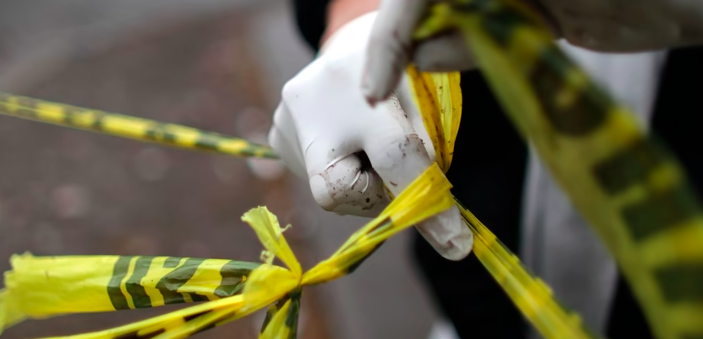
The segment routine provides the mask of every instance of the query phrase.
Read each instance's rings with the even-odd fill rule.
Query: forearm
[[[327,13],[327,26],[321,41],[321,45],[336,31],[345,24],[362,15],[373,11],[377,9],[381,0],[333,0],[329,5]]]

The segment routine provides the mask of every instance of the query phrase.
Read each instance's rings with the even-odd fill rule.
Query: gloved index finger
[[[432,164],[422,139],[415,133],[396,100],[388,100],[379,104],[375,112],[387,119],[379,119],[376,129],[368,132],[376,137],[367,139],[364,149],[370,160],[372,166],[391,192],[397,196]],[[473,236],[469,228],[464,225],[457,207],[452,208],[424,221],[416,226],[418,230],[439,254],[450,260],[460,260],[468,255],[473,245]]]
[[[362,84],[362,92],[367,101],[372,105],[389,97],[397,85],[408,61],[412,50],[412,39],[414,30],[431,0],[383,0],[372,30],[367,51],[367,55]]]

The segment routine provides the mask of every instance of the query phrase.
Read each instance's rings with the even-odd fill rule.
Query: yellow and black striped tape
[[[0,114],[58,125],[126,138],[162,144],[180,148],[214,152],[243,157],[250,157],[276,159],[278,158],[270,147],[253,143],[243,139],[229,137],[184,126],[123,115],[115,114],[56,103],[0,92]]]
[[[549,287],[521,264],[519,258],[508,249],[497,237],[457,200],[457,204],[465,222],[473,232],[475,241],[473,251],[479,260],[503,289],[516,306],[525,317],[545,339],[594,339],[601,337],[590,331],[585,325],[578,314],[571,312],[556,299]]]
[[[557,302],[548,287],[539,279],[533,276],[520,262],[517,256],[512,253],[468,210],[458,200],[454,198],[465,222],[474,235],[474,245],[473,252],[503,289],[526,318],[545,338],[572,338],[589,339],[597,337],[584,328],[578,315],[569,312]],[[445,173],[451,165],[455,141],[462,113],[462,98],[459,72],[434,74],[420,73],[411,65],[407,70],[415,98],[429,136],[438,155],[436,162]]]
[[[666,339],[703,338],[703,259],[703,213],[680,165],[661,143],[644,133],[629,110],[619,105],[603,91],[557,47],[545,25],[521,3],[513,0],[471,0],[436,5],[434,15],[419,32],[419,36],[450,27],[460,28],[500,101],[519,130],[535,147],[541,158],[578,208],[594,227],[624,271],[658,338]]]
[[[703,223],[697,201],[685,183],[685,174],[665,148],[645,137],[629,114],[592,83],[552,42],[552,38],[536,16],[514,0],[470,0],[435,6],[435,15],[428,20],[434,31],[450,26],[458,27],[465,32],[494,89],[521,132],[531,140],[579,208],[595,227],[617,259],[643,304],[659,338],[693,338],[701,336],[702,292]],[[0,113],[71,127],[186,148],[215,151],[242,156],[276,157],[267,147],[175,125],[88,110],[0,93]],[[518,260],[469,212],[461,206],[462,214],[476,236],[475,253],[531,322],[548,338],[593,338],[581,325],[577,316],[569,314],[554,300],[549,289],[520,265]],[[149,307],[170,303],[218,299],[217,286],[189,289],[193,277],[178,288],[183,279],[177,277],[149,279],[158,270],[167,269],[187,276],[195,265],[195,277],[208,259],[200,263],[182,257],[176,267],[166,267],[166,257],[114,257],[110,278],[102,287],[109,301],[103,304],[104,310]],[[192,308],[179,319],[180,323],[203,321],[194,333],[235,319],[238,315],[227,308],[203,311]],[[172,319],[131,333],[137,324],[107,331],[115,336],[151,337],[173,326]],[[292,297],[271,310],[270,320],[280,313],[297,314],[298,301]],[[345,254],[364,260],[376,246]],[[358,264],[337,272],[340,276],[352,271]],[[240,286],[246,275],[242,274],[235,286]],[[211,301],[239,303],[236,299]]]
[[[300,303],[302,295],[302,289],[298,288],[268,308],[260,333],[263,334],[259,337],[262,339],[274,331],[279,331],[280,336],[275,339],[294,339],[297,337],[298,321],[300,310]],[[286,327],[282,331],[280,327]]]
[[[12,306],[18,310],[17,318],[23,314],[38,315],[96,312],[155,307],[170,304],[217,300],[241,293],[248,275],[261,264],[233,260],[188,258],[157,256],[81,256],[35,257],[29,254],[13,256],[11,260],[13,270],[6,273],[5,284],[10,293],[9,297],[19,301]],[[50,297],[46,291],[52,291]],[[13,303],[12,299],[5,302]]]
[[[137,257],[120,256],[115,263],[107,290],[111,303],[116,310],[142,308],[148,308],[161,305],[214,300],[234,295],[242,291],[246,276],[260,264],[230,260],[190,258],[135,256]],[[220,281],[217,285],[212,284],[213,281]]]
[[[265,248],[266,262],[261,265],[223,260],[161,257],[95,256],[35,257],[28,254],[12,257],[13,270],[6,273],[7,290],[0,291],[0,329],[26,318],[36,318],[69,313],[106,311],[159,306],[165,304],[203,300],[207,302],[161,316],[107,330],[77,335],[70,338],[92,339],[131,338],[180,339],[245,316],[273,304],[259,338],[295,338],[302,287],[326,282],[348,274],[386,239],[430,216],[450,208],[454,204],[449,191],[451,185],[436,164],[426,170],[377,217],[358,230],[331,257],[304,273],[285,237],[276,217],[264,207],[253,208],[242,217],[254,230]],[[285,267],[271,264],[275,256],[279,258]]]
[[[585,338],[579,323],[572,322],[578,317],[571,316],[555,301],[550,293],[539,280],[530,275],[519,263],[516,256],[511,253],[477,220],[465,209],[460,206],[468,224],[477,236],[475,252],[481,261],[506,290],[530,321],[544,324],[536,326],[541,329],[549,328],[552,332],[543,332],[547,338],[580,337]],[[144,269],[149,273],[153,270],[148,256],[137,260],[133,257],[125,257],[114,263],[116,272],[123,272],[114,275],[111,287],[114,298],[113,306],[119,309],[158,306],[160,302],[144,297],[155,293],[147,293],[148,286],[139,285],[144,279],[138,279]],[[381,243],[371,246],[357,246],[351,251],[343,254],[344,256],[355,257],[354,264],[347,267],[337,267],[338,263],[330,263],[327,267],[334,266],[337,273],[320,280],[321,282],[353,272],[361,263],[379,247]],[[439,147],[451,156],[460,113],[455,111],[452,119],[446,118],[448,125],[443,128],[444,137],[449,144]],[[387,219],[368,233],[359,234],[360,239],[351,238],[346,244],[367,242],[371,233],[390,229],[391,221]],[[201,294],[186,293],[174,299],[163,299],[178,302],[205,300]],[[128,325],[127,327],[108,330],[110,334],[124,335],[135,328]],[[216,324],[221,324],[240,316],[235,313],[226,317],[227,320],[218,320]],[[445,111],[445,107],[438,107],[436,113],[447,114],[454,110]],[[130,334],[137,337],[151,332],[137,331]],[[451,162],[450,157],[443,165],[445,170]],[[309,276],[314,278],[316,270]],[[186,322],[194,319],[190,318],[181,321]],[[457,100],[455,93],[451,100]],[[433,78],[423,77],[422,81]],[[192,317],[192,313],[183,317]],[[344,251],[344,245],[339,251]],[[438,118],[433,115],[430,119]],[[433,88],[428,85],[422,87]],[[295,302],[291,307],[295,308]]]

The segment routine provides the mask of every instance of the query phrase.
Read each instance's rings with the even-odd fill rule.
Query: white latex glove
[[[597,51],[620,52],[631,52],[663,49],[679,46],[703,43],[703,1],[699,0],[522,0],[539,10],[553,28],[557,36],[565,39],[573,45]],[[412,33],[430,5],[442,0],[382,0],[379,12],[379,18],[373,30],[368,51],[368,60],[364,70],[362,93],[370,103],[387,98],[395,88],[409,60],[424,66],[426,70],[459,71],[475,65],[473,60],[456,33],[435,37],[417,44],[412,41]]]
[[[312,193],[318,204],[326,210],[342,214],[376,217],[390,202],[383,188],[384,181],[392,193],[397,195],[432,164],[434,153],[421,119],[414,105],[406,81],[398,90],[398,95],[371,108],[358,91],[368,38],[377,13],[371,13],[358,18],[342,27],[330,37],[317,58],[283,87],[282,100],[274,115],[274,123],[269,135],[269,142],[288,167],[299,176],[308,178]],[[453,208],[417,225],[417,229],[438,252],[447,259],[460,260],[469,254],[473,244],[473,235],[461,220],[458,208]],[[367,154],[369,163],[359,156],[363,153]]]

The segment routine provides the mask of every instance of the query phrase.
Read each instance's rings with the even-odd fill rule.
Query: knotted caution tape
[[[368,225],[378,225],[377,229],[366,234],[361,229],[330,259],[303,275],[289,250],[272,251],[266,244],[269,255],[261,274],[250,276],[258,264],[231,260],[140,256],[52,257],[13,256],[13,271],[6,273],[6,291],[0,293],[0,331],[28,317],[38,318],[60,314],[109,311],[160,306],[165,304],[210,301],[203,304],[140,322],[99,332],[73,336],[77,338],[152,337],[185,337],[244,316],[271,303],[263,329],[265,333],[276,333],[279,338],[295,337],[302,285],[326,281],[349,273],[385,239],[401,229],[398,223],[379,222],[380,216]],[[151,142],[159,142],[173,146],[208,150],[243,156],[269,154],[270,149],[241,140],[215,135],[219,139],[197,138],[210,133],[178,126],[6,94],[0,97],[0,113]],[[554,299],[549,289],[522,266],[517,258],[482,224],[456,200],[464,220],[475,236],[474,252],[527,318],[547,338],[592,338],[583,328],[578,317],[564,310]],[[451,164],[456,136],[461,118],[462,99],[459,73],[439,74],[420,73],[411,66],[408,71],[412,91],[435,149],[436,163],[428,173],[437,176],[447,171]],[[249,223],[266,225],[263,239],[285,241],[273,216],[263,209],[256,209],[244,216]],[[256,298],[244,300],[243,288],[258,276],[260,281]],[[426,218],[434,211],[419,208],[407,215],[416,218]],[[270,261],[275,256],[286,259],[286,268],[272,265]],[[193,140],[220,140],[207,147],[193,147],[207,144]],[[266,279],[286,281],[270,288]],[[238,145],[231,149],[214,146],[224,144]]]
[[[402,201],[413,195],[413,204],[422,202],[432,190],[424,192],[411,191],[429,178],[442,178],[434,185],[447,182],[441,172],[446,172],[451,164],[455,139],[461,117],[462,100],[459,73],[441,74],[420,73],[411,66],[408,71],[412,91],[435,149],[437,163],[396,199],[383,214],[353,235],[332,257],[304,274],[287,245],[275,217],[263,208],[254,209],[243,217],[252,225],[267,249],[265,265],[231,260],[164,257],[120,256],[76,257],[34,257],[28,254],[12,257],[13,271],[6,273],[6,291],[0,293],[0,331],[26,318],[38,318],[61,314],[109,311],[160,306],[167,304],[203,301],[207,303],[132,324],[99,332],[73,336],[77,338],[154,337],[164,338],[185,337],[244,316],[271,303],[263,329],[262,337],[276,334],[277,338],[291,338],[295,336],[302,286],[327,281],[352,272],[382,241],[411,224],[435,213],[446,204],[446,195],[433,196],[441,200],[436,207],[420,204],[414,208]],[[521,266],[518,259],[482,224],[456,200],[465,221],[475,234],[474,252],[525,315],[546,338],[590,338],[581,327],[579,318],[566,312],[553,298],[548,288]],[[32,114],[24,112],[22,116],[44,117],[48,114],[59,116],[62,108],[72,107],[68,114],[97,114],[93,111],[21,97],[6,95],[5,108],[29,107],[36,111]],[[149,122],[139,129],[131,129],[130,137],[137,138],[161,123]],[[183,135],[177,134],[187,129],[175,128],[169,140],[183,140]],[[272,265],[273,257],[279,257],[287,267]],[[52,123],[77,120],[54,118]],[[110,121],[119,125],[124,115]],[[98,112],[105,119],[111,114]],[[252,273],[258,266],[260,273]]]
[[[246,316],[272,304],[259,338],[295,338],[302,287],[331,281],[350,273],[384,241],[395,234],[431,216],[450,208],[455,203],[449,191],[451,185],[436,164],[429,168],[408,187],[377,217],[356,232],[329,258],[303,274],[301,266],[287,242],[276,217],[264,207],[253,208],[241,218],[253,228],[265,249],[262,257],[266,259],[262,265],[224,260],[162,257],[87,256],[79,257],[34,257],[29,254],[12,257],[13,270],[5,274],[6,290],[0,292],[0,325],[4,328],[27,318],[38,318],[69,313],[111,311],[120,309],[150,307],[179,302],[213,300],[206,303],[113,329],[67,337],[72,338],[150,338],[163,339],[184,338],[198,332]],[[282,266],[273,264],[274,258],[280,259]]]

